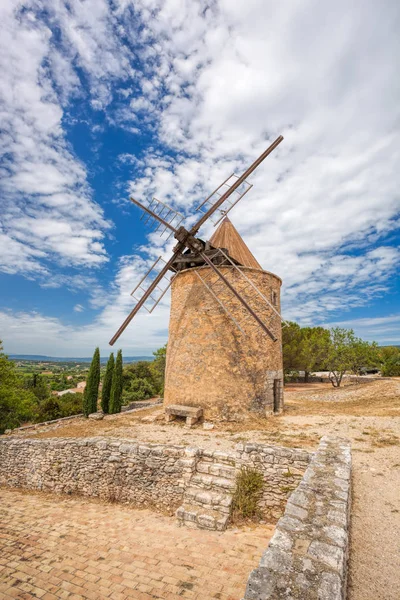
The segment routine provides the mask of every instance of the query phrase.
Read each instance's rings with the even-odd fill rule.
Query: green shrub
[[[40,423],[45,421],[49,421],[61,418],[62,412],[58,398],[53,396],[46,399],[39,405],[38,413],[36,418],[36,422]]]
[[[400,376],[400,348],[391,346],[381,348],[381,359],[382,363],[381,368],[381,375],[387,377]]]
[[[154,397],[156,392],[152,384],[146,379],[139,379],[131,379],[129,388],[124,391],[123,398],[123,403],[126,404],[135,401],[145,400]]]
[[[54,396],[48,398],[40,403],[35,421],[39,423],[46,421],[49,421],[64,417],[82,413],[82,393],[69,393],[58,397]]]
[[[65,394],[58,398],[58,400],[61,409],[62,417],[72,416],[73,415],[82,413],[83,394],[78,392],[79,393],[69,393]]]
[[[236,487],[233,495],[232,510],[232,515],[233,519],[247,519],[259,516],[258,503],[261,497],[264,483],[262,474],[258,471],[249,467],[242,467],[236,478]]]

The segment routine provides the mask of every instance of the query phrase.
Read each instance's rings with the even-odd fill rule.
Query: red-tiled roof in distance
[[[243,266],[261,269],[262,268],[253,255],[228,217],[225,217],[210,239],[210,243],[217,248],[225,248],[229,251],[229,255],[238,261]]]

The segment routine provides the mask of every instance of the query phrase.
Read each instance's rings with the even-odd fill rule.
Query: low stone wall
[[[257,444],[237,444],[233,453],[211,452],[203,449],[139,443],[108,438],[82,438],[34,439],[9,436],[0,439],[0,485],[29,489],[38,489],[56,493],[75,494],[140,505],[149,505],[163,509],[168,508],[171,512],[180,505],[189,480],[203,460],[226,461],[238,471],[244,466],[252,466],[264,474],[264,488],[260,503],[260,511],[265,519],[276,520],[282,515],[285,503],[292,490],[297,486],[308,465],[311,455],[304,450]]]
[[[279,520],[274,534],[260,562],[259,567],[250,573],[244,600],[342,600],[346,599],[347,561],[349,541],[348,533],[351,497],[351,458],[349,441],[325,436],[321,442],[300,484],[290,497],[283,517]]]
[[[76,414],[47,421],[26,425],[12,429],[5,429],[5,435],[39,429],[44,427],[62,425],[67,421],[85,417],[83,413]],[[162,404],[162,399],[155,402],[153,401],[139,401],[130,403],[128,406],[122,406],[121,413],[117,413],[112,415],[104,415],[104,419],[117,416],[122,413],[133,412],[141,410],[145,408],[150,408]],[[97,413],[92,413],[92,415],[103,415],[102,410]]]
[[[268,445],[247,443],[236,445],[236,467],[249,466],[261,472],[264,477],[264,487],[259,506],[263,515],[269,518],[275,519],[281,516],[286,502],[290,494],[298,485],[311,460],[312,454],[304,450]]]
[[[86,439],[24,439],[10,437],[0,440],[0,485],[20,488],[42,490],[57,493],[97,497],[107,500],[131,503],[135,505],[148,505],[172,511],[180,505],[184,490],[184,481],[187,468],[185,461],[187,453],[184,447],[134,443],[120,440],[94,438]]]

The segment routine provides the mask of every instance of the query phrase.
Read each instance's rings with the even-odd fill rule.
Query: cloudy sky
[[[0,336],[7,352],[67,356],[89,356],[97,344],[106,355],[109,340],[132,307],[131,291],[147,264],[172,247],[148,233],[128,197],[131,192],[143,201],[155,195],[189,216],[196,204],[232,172],[242,172],[280,133],[286,139],[250,179],[255,186],[231,214],[231,219],[263,267],[282,276],[284,317],[306,324],[341,324],[378,343],[400,343],[399,266],[400,150],[399,138],[400,80],[398,75],[400,4],[395,0],[273,2],[268,0],[134,0],[33,0],[29,2],[2,0],[0,8],[1,213],[0,230]],[[118,341],[126,355],[148,355],[167,340],[169,306],[167,298],[157,312],[139,316]]]

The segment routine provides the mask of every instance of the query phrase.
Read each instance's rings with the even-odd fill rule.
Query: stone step
[[[202,473],[196,473],[191,476],[190,483],[191,486],[206,489],[215,489],[215,490],[232,492],[235,487],[235,480],[233,479],[221,477],[215,475]]]
[[[228,465],[235,467],[236,461],[234,455],[220,451],[211,451],[203,450],[202,454],[202,458],[204,461],[211,462]]]
[[[184,498],[189,504],[203,506],[203,505],[209,508],[216,509],[224,513],[229,514],[232,501],[232,497],[229,493],[219,492],[212,490],[205,490],[194,487],[190,487],[186,489]]]
[[[212,462],[204,460],[200,460],[196,465],[196,469],[198,473],[213,475],[218,477],[222,477],[228,479],[234,480],[236,476],[236,471],[235,467],[225,464],[221,464],[216,462]]]
[[[185,503],[177,509],[176,516],[181,524],[194,528],[207,529],[211,530],[224,531],[227,526],[229,518],[229,514],[222,514],[217,510],[197,506]]]

